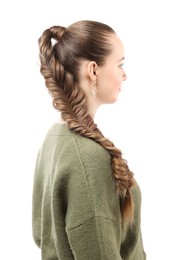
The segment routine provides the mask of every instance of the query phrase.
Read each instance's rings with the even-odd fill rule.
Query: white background
[[[53,122],[58,120],[58,113],[52,108],[51,101],[39,72],[37,39],[45,29],[53,25],[60,25],[67,26],[78,20],[85,19],[93,19],[107,23],[114,28],[124,44],[126,57],[125,68],[128,78],[125,83],[117,103],[113,105],[102,106],[97,113],[96,120],[102,132],[116,144],[122,151],[141,188],[142,194],[142,230],[145,250],[148,256],[148,260],[175,260],[180,259],[179,243],[180,223],[179,199],[180,195],[179,183],[180,165],[179,153],[180,139],[179,115],[180,107],[179,95],[180,81],[180,46],[179,27],[180,21],[178,1],[142,0],[80,1],[42,0],[36,1],[1,1],[0,12],[1,21],[0,26],[0,152],[1,161],[0,166],[1,177],[0,182],[0,232],[1,242],[0,259],[40,260],[40,252],[32,240],[31,227],[31,200],[34,165],[37,152],[46,132]]]

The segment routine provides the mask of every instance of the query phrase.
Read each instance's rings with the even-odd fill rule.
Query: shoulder
[[[79,176],[84,175],[89,176],[89,178],[95,179],[103,177],[104,181],[107,177],[108,181],[112,178],[111,157],[108,151],[103,147],[101,145],[90,139],[77,134],[70,130],[68,128],[65,124],[59,124],[57,123],[52,126],[48,132],[41,149],[39,155],[39,162],[40,166],[45,165],[45,168],[49,167],[53,167],[56,171],[57,176],[62,177],[64,176],[72,178],[72,176]],[[71,174],[73,171],[73,175]]]
[[[71,154],[78,152],[79,152],[81,156],[85,159],[87,158],[92,159],[96,159],[98,155],[99,160],[104,158],[105,160],[110,159],[110,155],[108,151],[100,145],[93,140],[90,139],[82,136],[73,132],[73,131],[69,130],[66,124],[61,124],[55,123],[48,132],[45,142],[46,143],[48,144],[48,147],[53,145],[57,147],[58,151],[64,151],[66,150]]]

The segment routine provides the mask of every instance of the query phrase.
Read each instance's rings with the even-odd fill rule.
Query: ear
[[[90,61],[87,68],[88,70],[88,75],[92,81],[95,81],[97,76],[97,67],[98,67],[96,62],[95,61],[91,61],[91,63]]]

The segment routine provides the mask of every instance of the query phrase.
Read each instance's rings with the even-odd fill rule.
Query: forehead
[[[112,46],[112,52],[109,57],[111,59],[122,59],[124,56],[124,49],[123,44],[119,37],[115,34],[112,34],[109,39]]]

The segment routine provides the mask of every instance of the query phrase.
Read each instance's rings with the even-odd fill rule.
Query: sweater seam
[[[68,231],[71,231],[76,229],[82,226],[88,221],[92,219],[101,218],[102,219],[116,223],[118,221],[108,218],[98,215],[94,215],[96,216],[93,216],[87,219],[83,222],[79,224],[78,225],[73,227],[67,228]]]
[[[89,183],[87,174],[87,170],[85,166],[85,163],[82,156],[79,145],[78,146],[78,141],[76,137],[75,140],[79,154],[80,157],[84,168],[85,177],[86,179],[89,191],[90,198],[92,210],[92,215],[95,215],[93,216],[92,217],[87,219],[83,224],[79,224],[79,225],[68,230],[71,231],[72,231],[79,227],[83,226],[84,223],[90,219],[94,219],[96,223],[96,221],[97,219],[94,202],[93,203],[93,198],[91,190]],[[98,243],[100,243],[98,239],[99,235],[98,228],[97,230],[97,225],[95,222],[95,227],[97,231],[96,234]],[[101,255],[103,255],[103,253],[101,250]],[[106,218],[102,217],[100,218],[104,219]],[[101,249],[101,247],[99,244],[99,248]]]
[[[91,205],[93,209],[93,214],[95,212],[94,205],[92,197],[92,195],[88,179],[87,174],[87,172],[84,161],[82,157],[82,155],[79,148],[77,139],[75,138],[76,145],[79,153],[79,155],[81,159],[83,166],[85,174],[85,176],[87,183],[89,191],[91,203]],[[95,217],[95,214],[94,215]]]

